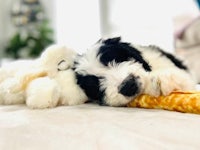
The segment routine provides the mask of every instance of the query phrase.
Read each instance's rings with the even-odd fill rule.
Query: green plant
[[[8,57],[11,57],[17,59],[23,57],[31,57],[33,58],[39,56],[43,49],[54,42],[53,37],[53,31],[49,26],[48,20],[44,20],[38,24],[35,24],[34,28],[26,30],[26,36],[24,37],[22,33],[23,32],[18,31],[10,40],[6,48],[5,47],[5,52]]]

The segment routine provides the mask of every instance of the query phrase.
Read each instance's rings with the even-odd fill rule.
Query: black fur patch
[[[105,101],[105,90],[107,89],[103,89],[103,91],[101,88],[100,93],[100,98],[97,102],[99,105],[104,106],[108,106]]]
[[[137,62],[141,63],[143,67],[146,71],[151,71],[151,67],[143,58],[140,51],[139,51],[135,48],[130,45],[130,43],[128,43],[120,42],[121,38],[119,37],[116,38],[108,39],[104,41],[103,40],[103,45],[101,46],[99,50],[98,55],[100,55],[100,59],[101,63],[105,65],[106,67],[110,62],[115,61],[116,63],[120,63],[126,61],[130,61],[128,60],[133,59]]]
[[[149,46],[149,47],[160,52],[163,56],[165,56],[170,60],[171,60],[172,63],[179,68],[184,70],[188,70],[188,68],[184,65],[182,61],[177,58],[173,55],[164,51],[160,48],[156,46],[152,45]]]
[[[133,96],[139,93],[140,90],[138,89],[140,89],[139,84],[137,80],[139,77],[136,77],[132,75],[129,75],[120,85],[118,88],[119,93],[120,93],[125,96]]]
[[[98,100],[100,97],[100,91],[99,86],[100,86],[99,82],[99,78],[93,75],[81,75],[77,73],[76,72],[77,83],[84,91],[91,101],[92,100]]]

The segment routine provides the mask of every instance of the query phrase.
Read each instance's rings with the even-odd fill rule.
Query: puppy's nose
[[[124,80],[118,87],[118,92],[125,96],[129,96],[127,97],[133,96],[139,93],[139,87],[140,89],[138,80],[139,78],[140,77],[136,77],[132,75],[129,75],[128,77],[124,79]]]

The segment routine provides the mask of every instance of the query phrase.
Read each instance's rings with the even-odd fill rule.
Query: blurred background
[[[0,0],[0,56],[1,60],[9,59],[28,58],[38,57],[44,48],[53,43],[63,44],[74,49],[79,53],[83,53],[87,48],[97,41],[100,37],[120,36],[124,39],[135,44],[142,44],[144,45],[155,44],[168,51],[184,58],[188,60],[188,64],[194,69],[199,70],[200,62],[199,63],[200,53],[200,31],[198,31],[200,27],[199,10],[199,0],[193,0],[137,0],[86,0],[82,1],[78,0],[5,0],[7,1]],[[198,76],[200,81],[200,72],[198,71]]]

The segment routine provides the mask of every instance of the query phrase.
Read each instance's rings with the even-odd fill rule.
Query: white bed
[[[28,108],[24,105],[6,106],[0,106],[0,150],[130,150],[155,150],[159,149],[180,150],[200,150],[200,115],[175,112],[161,110],[157,110],[130,108],[121,108],[105,107],[92,104],[82,104],[84,105],[72,106],[64,106],[51,109],[39,110],[33,110]]]

